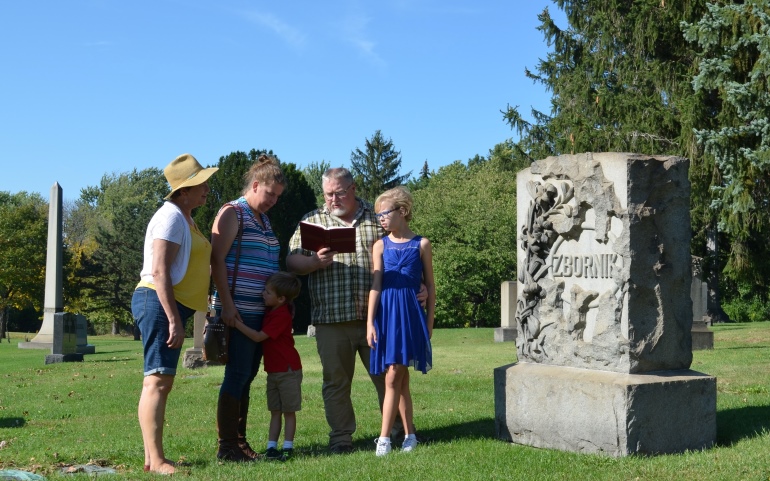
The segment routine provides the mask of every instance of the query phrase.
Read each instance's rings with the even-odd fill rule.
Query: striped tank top
[[[248,205],[245,198],[242,197],[227,204],[235,207],[237,216],[243,221],[243,232],[234,301],[244,323],[255,329],[261,329],[262,320],[265,308],[262,296],[265,283],[268,277],[279,270],[279,258],[280,248],[278,240],[273,231],[268,217],[264,214],[260,214],[264,229],[257,222],[251,209]],[[232,286],[232,278],[238,242],[237,236],[225,259],[228,277],[228,285]],[[221,310],[222,305],[218,294],[215,290],[213,298],[213,305],[216,310]]]

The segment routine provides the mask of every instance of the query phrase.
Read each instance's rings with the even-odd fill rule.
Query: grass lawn
[[[300,336],[295,339],[304,363],[303,409],[298,415],[298,431],[295,440],[296,459],[287,463],[220,464],[216,459],[215,409],[224,367],[180,370],[168,405],[164,444],[168,458],[189,463],[176,477],[199,480],[310,479],[478,480],[499,479],[573,480],[770,480],[770,323],[715,325],[715,350],[695,352],[692,369],[718,377],[717,447],[706,451],[664,456],[612,458],[555,451],[510,444],[494,438],[493,368],[516,361],[514,344],[493,342],[493,329],[436,330],[434,334],[434,369],[426,375],[411,374],[417,432],[429,440],[410,454],[396,452],[383,458],[375,457],[373,440],[379,433],[380,418],[374,388],[359,363],[352,390],[359,428],[354,437],[356,451],[349,455],[329,455],[326,450],[328,434],[321,395],[321,372],[314,339]],[[156,476],[143,473],[143,447],[136,412],[142,380],[142,343],[125,338],[106,336],[89,337],[89,343],[96,346],[96,354],[86,355],[83,363],[44,364],[45,351],[18,349],[17,343],[24,340],[22,334],[12,334],[11,342],[0,342],[0,468],[34,471],[51,479],[87,478],[87,474],[61,474],[61,466],[95,463],[117,469],[118,475],[99,475],[99,479],[152,479]],[[249,440],[256,449],[264,450],[269,416],[264,403],[265,376],[261,372],[253,386],[249,425]],[[193,346],[189,338],[184,348]]]

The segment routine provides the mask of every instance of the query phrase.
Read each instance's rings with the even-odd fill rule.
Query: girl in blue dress
[[[367,325],[367,341],[371,349],[370,362],[370,373],[376,375],[385,373],[385,396],[382,409],[383,416],[380,436],[376,441],[376,456],[383,456],[391,451],[390,435],[397,411],[403,420],[406,436],[401,449],[406,452],[412,451],[417,445],[414,429],[412,400],[409,385],[409,365],[425,374],[431,367],[432,359],[430,339],[432,335],[436,297],[433,272],[431,244],[428,239],[417,235],[409,228],[412,212],[413,199],[406,187],[396,187],[380,195],[375,202],[376,216],[388,234],[373,245],[373,282],[369,297]],[[428,294],[426,303],[427,315],[417,300],[415,294],[420,291],[421,283],[425,284]]]

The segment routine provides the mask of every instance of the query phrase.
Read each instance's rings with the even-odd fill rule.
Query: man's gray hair
[[[322,176],[322,182],[326,182],[333,179],[347,181],[351,184],[355,182],[351,173],[347,168],[341,167],[335,168],[330,168],[326,170]]]

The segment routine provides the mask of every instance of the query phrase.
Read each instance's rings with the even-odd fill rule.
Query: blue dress
[[[425,314],[416,297],[422,281],[422,264],[420,256],[420,244],[421,236],[417,236],[405,243],[394,243],[386,235],[383,239],[383,273],[381,294],[374,321],[377,342],[370,355],[370,373],[377,375],[386,371],[389,365],[396,364],[411,366],[416,370],[426,373],[432,366],[432,352]]]

